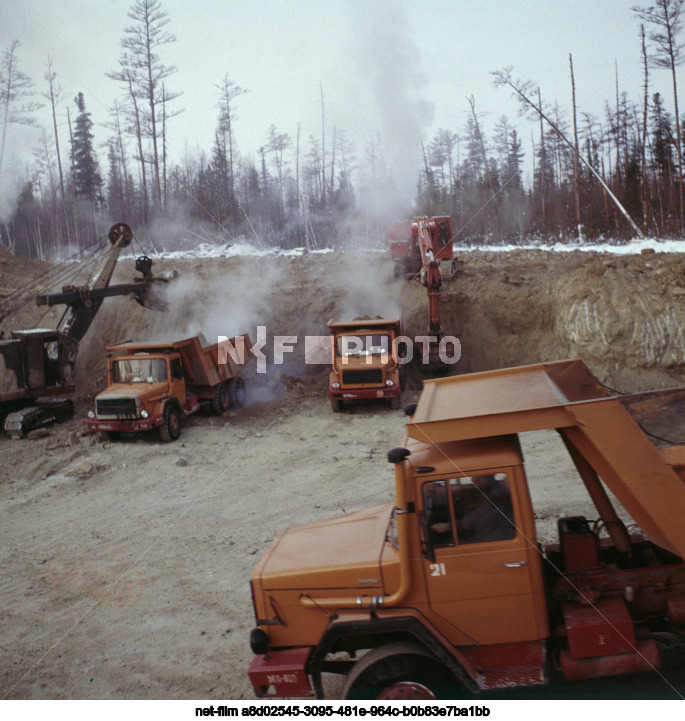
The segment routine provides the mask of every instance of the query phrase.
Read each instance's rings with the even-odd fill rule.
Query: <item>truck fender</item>
[[[325,660],[328,654],[335,651],[378,647],[397,642],[406,642],[424,649],[442,665],[454,678],[455,685],[463,686],[466,691],[474,694],[478,692],[478,686],[474,679],[477,674],[465,658],[458,659],[447,648],[436,635],[415,617],[407,617],[379,618],[360,621],[344,621],[330,624],[310,657],[308,672],[311,676],[317,698],[324,698],[322,682],[322,675]]]

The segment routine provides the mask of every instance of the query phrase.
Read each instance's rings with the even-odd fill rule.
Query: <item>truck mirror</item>
[[[388,461],[393,464],[401,463],[403,461],[411,454],[409,450],[401,447],[390,449],[387,454]]]

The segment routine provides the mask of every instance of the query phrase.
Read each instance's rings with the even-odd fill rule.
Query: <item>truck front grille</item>
[[[136,398],[115,398],[113,399],[96,399],[96,414],[99,419],[107,420],[108,419],[118,419],[122,420],[131,419],[136,419],[138,415],[137,410]]]
[[[342,376],[342,381],[345,385],[373,383],[374,384],[383,384],[383,373],[381,369],[371,369],[360,369],[343,371]]]

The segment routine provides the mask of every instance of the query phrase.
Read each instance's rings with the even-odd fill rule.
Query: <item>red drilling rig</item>
[[[435,372],[447,370],[440,358],[441,344],[445,338],[440,321],[440,289],[442,285],[442,273],[440,265],[441,260],[451,260],[450,271],[451,280],[455,278],[457,265],[453,253],[452,219],[449,215],[435,217],[418,217],[410,221],[399,221],[391,224],[388,235],[392,259],[395,261],[395,278],[403,277],[412,280],[418,277],[427,290],[428,298],[428,340],[416,341],[422,353],[422,368]],[[449,357],[453,357],[454,349],[447,349]]]

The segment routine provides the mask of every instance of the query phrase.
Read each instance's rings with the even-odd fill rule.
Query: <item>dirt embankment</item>
[[[442,286],[441,311],[444,331],[459,337],[463,355],[452,371],[461,373],[570,357],[582,358],[603,381],[621,390],[635,390],[679,383],[685,366],[685,255],[648,253],[636,256],[613,256],[582,252],[558,253],[525,250],[507,253],[470,251],[459,255],[459,278]],[[392,264],[383,254],[358,252],[284,257],[195,259],[155,262],[156,273],[176,271],[179,277],[163,290],[170,312],[158,313],[145,310],[128,298],[107,299],[81,347],[78,366],[79,395],[92,396],[104,383],[104,345],[128,339],[175,337],[200,331],[209,337],[247,332],[256,340],[257,326],[264,326],[267,340],[264,351],[271,358],[274,335],[298,337],[293,353],[284,352],[284,367],[294,374],[313,374],[322,369],[303,367],[304,336],[326,334],[326,321],[364,314],[402,316],[408,336],[425,335],[427,324],[426,290],[417,282],[392,281]],[[0,254],[0,296],[46,271],[46,264],[30,264],[4,253]],[[62,309],[37,308],[30,303],[4,320],[3,329],[56,324]],[[132,259],[121,259],[114,281],[127,282],[132,276]]]

